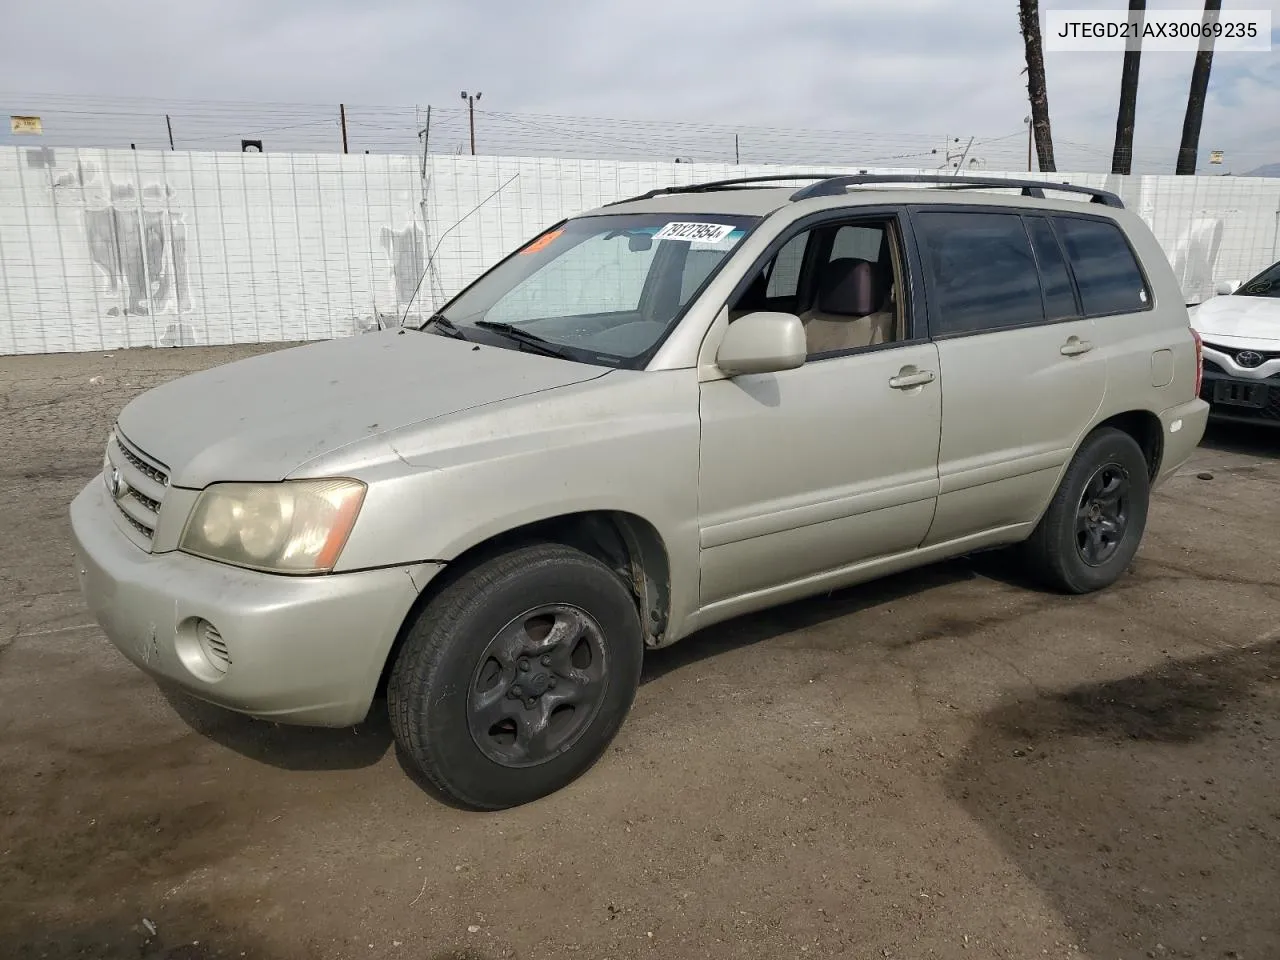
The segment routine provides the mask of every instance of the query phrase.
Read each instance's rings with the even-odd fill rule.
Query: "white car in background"
[[[1219,283],[1216,296],[1190,310],[1191,324],[1203,341],[1203,377],[1201,398],[1210,403],[1210,416],[1217,419],[1280,426],[1280,261],[1237,287],[1227,282]]]

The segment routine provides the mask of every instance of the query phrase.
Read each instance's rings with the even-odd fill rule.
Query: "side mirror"
[[[1232,295],[1236,289],[1236,285],[1230,281],[1220,281],[1215,288],[1215,294],[1222,296]]]
[[[756,312],[745,315],[729,324],[716,356],[717,366],[730,377],[749,374],[768,373],[798,368],[804,364],[807,354],[807,344],[803,324],[796,315],[776,312]]]

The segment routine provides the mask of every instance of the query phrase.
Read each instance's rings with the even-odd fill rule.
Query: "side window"
[[[1064,247],[1079,289],[1084,315],[1091,316],[1141,311],[1151,308],[1150,298],[1140,269],[1119,227],[1108,221],[1056,215],[1054,222]]]
[[[1045,316],[1036,264],[1022,218],[1016,214],[974,212],[926,211],[913,214],[931,296],[931,322],[934,335],[952,335],[996,330],[1043,322]]]
[[[806,231],[796,236],[786,243],[778,253],[769,272],[765,298],[772,299],[792,297],[797,295],[800,274],[809,235]]]
[[[1079,315],[1072,286],[1065,259],[1051,226],[1044,217],[1026,217],[1026,224],[1031,237],[1042,285],[1047,319],[1051,321],[1074,318]]]
[[[884,230],[881,226],[847,225],[837,229],[828,260],[851,257],[873,261],[879,260],[881,246],[884,236]]]

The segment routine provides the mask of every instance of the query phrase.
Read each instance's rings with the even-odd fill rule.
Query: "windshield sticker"
[[[563,228],[547,232],[531,241],[525,248],[520,251],[520,255],[526,255],[538,252],[544,249],[548,246],[563,233]]]
[[[714,244],[724,240],[735,230],[735,226],[715,223],[683,222],[672,222],[665,226],[654,235],[655,240],[674,240],[692,243],[696,242]]]
[[[696,251],[730,251],[745,235],[745,230],[735,228],[728,236],[717,242],[704,242],[700,241],[692,243],[690,249]]]

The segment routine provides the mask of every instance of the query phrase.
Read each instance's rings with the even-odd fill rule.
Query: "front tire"
[[[578,550],[552,543],[520,548],[484,561],[451,583],[419,612],[397,657],[388,686],[388,705],[395,737],[402,750],[436,789],[465,808],[495,810],[526,803],[562,788],[590,768],[613,740],[631,705],[638,687],[644,640],[635,602],[622,580],[600,561]]]
[[[1148,465],[1140,447],[1129,434],[1109,426],[1091,433],[1074,456],[1046,513],[1025,545],[1023,554],[1035,575],[1047,586],[1066,593],[1081,594],[1108,587],[1122,575],[1132,561],[1140,545],[1148,513],[1150,490]]]

